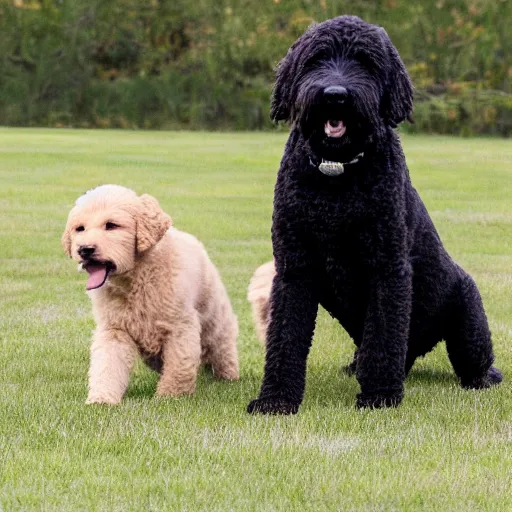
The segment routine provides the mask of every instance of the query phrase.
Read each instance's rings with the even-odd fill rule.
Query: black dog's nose
[[[329,86],[324,89],[324,96],[329,100],[335,102],[342,102],[347,98],[348,92],[346,88],[342,86]]]
[[[85,246],[80,246],[78,249],[78,253],[83,259],[89,258],[94,254],[95,250],[95,246],[89,246],[83,245]]]

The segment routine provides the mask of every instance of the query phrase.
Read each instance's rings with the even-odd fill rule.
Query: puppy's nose
[[[78,253],[83,259],[89,258],[94,254],[95,250],[95,246],[87,245],[83,245],[78,248]]]
[[[329,101],[341,103],[347,98],[348,92],[346,88],[342,86],[329,86],[324,89],[324,95]]]

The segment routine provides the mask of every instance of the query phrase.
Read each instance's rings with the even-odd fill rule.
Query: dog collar
[[[322,159],[322,162],[318,165],[318,169],[324,174],[328,176],[333,177],[338,176],[344,173],[344,166],[357,163],[364,156],[363,152],[356,156],[353,160],[344,163],[340,162],[331,161]],[[312,165],[314,165],[312,161],[310,160]]]

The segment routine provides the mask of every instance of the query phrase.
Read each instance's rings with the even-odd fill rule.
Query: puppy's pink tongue
[[[84,269],[88,272],[89,276],[86,286],[86,290],[92,290],[101,287],[105,282],[108,276],[108,271],[107,266],[103,264],[95,263],[96,264],[84,265]]]

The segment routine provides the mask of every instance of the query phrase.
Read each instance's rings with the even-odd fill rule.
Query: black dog
[[[441,339],[445,339],[450,360],[464,388],[486,388],[503,380],[499,371],[491,366],[494,360],[490,332],[478,289],[471,277],[458,266],[446,252],[425,207],[411,182],[398,136],[393,129],[412,114],[412,86],[405,67],[385,31],[354,16],[343,16],[312,26],[294,43],[278,67],[271,111],[273,121],[288,120],[292,125],[275,186],[272,238],[277,274],[273,281],[264,378],[259,398],[249,403],[248,412],[295,414],[303,398],[307,356],[310,349],[319,303],[342,324],[356,344],[355,374],[362,389],[356,400],[359,407],[397,406],[403,398],[404,380],[416,358],[429,352]]]

